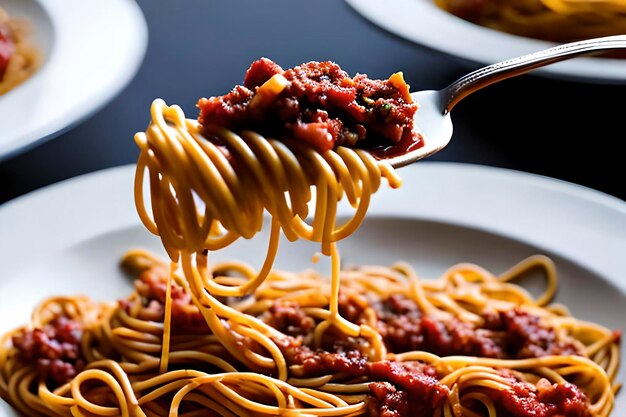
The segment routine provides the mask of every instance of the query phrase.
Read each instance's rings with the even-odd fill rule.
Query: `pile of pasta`
[[[95,302],[83,297],[56,297],[47,300],[35,310],[30,324],[4,335],[0,349],[0,394],[19,411],[28,416],[297,416],[466,417],[506,415],[527,416],[609,416],[619,384],[614,381],[619,364],[619,333],[572,317],[563,306],[550,305],[558,284],[553,263],[543,256],[532,257],[499,276],[472,264],[457,264],[436,280],[421,280],[409,265],[341,267],[338,243],[356,230],[363,221],[372,196],[384,180],[393,188],[401,184],[393,167],[361,150],[341,147],[322,153],[296,142],[271,140],[251,131],[236,132],[187,119],[180,108],[155,99],[150,126],[134,137],[141,151],[135,178],[136,207],[146,229],[160,237],[169,263],[141,250],[128,252],[121,264],[137,277],[134,294],[116,303]],[[286,272],[273,269],[281,234],[291,241],[302,239],[320,243],[321,253],[331,258],[330,272]],[[211,254],[241,238],[252,239],[264,227],[270,228],[266,259],[258,269],[240,262],[211,263]],[[545,272],[547,291],[536,299],[513,281],[534,269]],[[345,203],[353,209],[352,216],[338,221],[338,206]]]
[[[0,95],[4,94],[24,81],[34,74],[41,65],[43,61],[43,55],[39,47],[34,44],[31,39],[31,27],[30,22],[24,19],[10,17],[4,9],[0,6]],[[6,64],[2,61],[7,58]]]
[[[169,265],[141,250],[128,252],[122,264],[141,278],[134,293],[119,303],[97,303],[83,297],[57,297],[46,300],[34,311],[31,326],[43,328],[59,313],[82,324],[84,331],[80,346],[85,362],[84,369],[69,382],[50,390],[33,362],[25,362],[10,348],[0,351],[0,394],[25,415],[138,416],[332,416],[383,415],[383,409],[368,410],[376,401],[371,392],[372,377],[328,370],[308,376],[284,349],[274,347],[276,341],[293,339],[277,329],[275,306],[296,306],[311,322],[309,345],[315,346],[316,332],[330,331],[322,324],[328,319],[332,288],[330,279],[312,270],[295,273],[273,271],[249,298],[230,298],[221,307],[231,312],[218,319],[195,301],[177,306],[200,318],[205,317],[210,328],[201,326],[205,321],[179,321],[172,325],[167,370],[161,370],[165,323],[162,309],[155,308],[154,300],[146,305],[146,283],[167,282]],[[539,255],[525,260],[498,277],[472,263],[453,266],[436,280],[421,280],[409,265],[399,263],[391,267],[365,266],[343,270],[340,288],[344,304],[363,307],[361,328],[376,329],[380,303],[398,296],[412,301],[424,315],[444,320],[452,316],[465,323],[479,326],[486,311],[507,311],[517,308],[541,318],[543,324],[555,329],[560,340],[573,339],[583,347],[580,355],[558,355],[519,359],[490,358],[458,355],[441,356],[425,351],[389,352],[379,332],[352,340],[371,362],[413,364],[429,368],[445,393],[441,400],[418,416],[462,416],[533,415],[505,408],[506,392],[519,392],[523,387],[531,396],[555,384],[574,383],[589,400],[588,414],[569,414],[562,408],[563,415],[609,416],[617,386],[613,382],[618,368],[619,352],[615,333],[601,326],[573,318],[562,306],[547,304],[556,288],[554,264]],[[243,263],[229,262],[214,265],[208,272],[215,277],[237,282],[252,279],[256,271]],[[544,272],[549,284],[545,294],[535,299],[513,281],[536,267]],[[335,328],[331,340],[348,343],[350,329]],[[175,292],[187,287],[185,278],[175,273]],[[3,346],[7,346],[7,339],[25,330],[21,328],[3,337]],[[251,334],[256,327],[264,338],[252,340]],[[427,397],[412,400],[429,403]]]
[[[434,0],[438,6],[458,16],[481,25],[513,34],[557,42],[565,42],[605,36],[626,34],[626,3],[620,0],[602,0],[598,1],[582,0],[487,0],[483,2],[478,2],[470,0]]]

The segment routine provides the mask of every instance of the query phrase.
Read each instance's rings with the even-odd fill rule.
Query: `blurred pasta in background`
[[[43,60],[43,56],[41,50],[30,40],[31,30],[31,26],[29,21],[25,19],[10,17],[4,9],[0,6],[0,95],[9,91],[27,79],[40,67]]]
[[[597,37],[626,34],[626,1],[622,0],[435,0],[436,4],[443,9],[459,17],[480,25],[517,35],[557,42],[565,42]]]

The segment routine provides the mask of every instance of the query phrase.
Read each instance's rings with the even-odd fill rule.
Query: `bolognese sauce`
[[[374,149],[380,154],[394,154],[408,151],[423,144],[421,135],[415,132],[413,119],[418,107],[412,100],[408,86],[401,73],[396,73],[386,80],[374,80],[361,73],[351,77],[334,62],[310,62],[285,70],[269,59],[261,58],[250,65],[242,85],[238,85],[225,95],[199,99],[198,106],[200,110],[199,121],[201,125],[215,125],[236,130],[251,130],[276,139],[291,139],[305,143],[322,152],[340,146]]]
[[[283,355],[294,378],[313,378],[325,375],[340,375],[344,378],[367,381],[367,414],[372,417],[430,417],[453,392],[441,381],[445,376],[435,366],[417,361],[399,361],[391,359],[372,361],[366,354],[365,340],[331,332],[317,348],[313,342],[313,332],[319,320],[307,314],[305,309],[294,301],[277,301],[259,318],[284,335],[273,340]],[[547,355],[583,355],[582,347],[568,338],[559,338],[551,328],[542,324],[539,317],[519,309],[483,314],[483,325],[471,325],[454,318],[446,320],[423,313],[412,299],[398,295],[392,295],[381,302],[369,304],[377,320],[377,328],[389,352],[397,354],[421,349],[437,355],[464,355],[507,359],[537,357]],[[54,388],[70,380],[86,366],[80,347],[83,330],[80,323],[59,315],[41,328],[24,330],[13,335],[12,342],[23,361],[35,361],[40,376],[49,381]],[[589,399],[577,386],[565,381],[556,384],[543,379],[535,385],[527,383],[514,370],[496,369],[499,377],[507,381],[508,390],[490,390],[489,395],[499,413],[516,417],[590,417]],[[155,322],[163,321],[168,270],[161,266],[143,269],[135,283],[135,294],[140,297],[142,308],[139,317]],[[208,326],[200,320],[201,313],[181,286],[172,281],[172,322],[176,331],[197,336],[210,333]],[[340,309],[347,319],[357,324],[365,322],[365,310],[343,294],[339,299]],[[118,301],[118,307],[128,312],[134,302],[132,297]],[[251,341],[244,338],[239,343],[241,350],[248,349]]]
[[[403,362],[392,360],[371,361],[364,352],[364,340],[330,332],[319,347],[314,347],[313,334],[318,320],[308,314],[296,301],[276,301],[260,319],[285,335],[273,340],[281,351],[296,378],[311,378],[329,374],[348,376],[353,379],[364,378],[368,381],[367,410],[369,415],[375,417],[429,417],[451,393],[448,387],[439,381],[442,377],[434,366],[416,361]],[[516,359],[555,355],[583,355],[583,348],[573,340],[558,337],[553,329],[542,324],[539,317],[520,309],[483,313],[483,325],[473,325],[454,318],[444,320],[424,313],[412,299],[399,295],[392,295],[381,302],[369,304],[377,318],[377,328],[389,352],[398,354],[410,351],[423,350],[439,355],[465,355],[506,359]],[[497,408],[506,415],[521,417],[589,416],[589,398],[575,385],[566,382],[554,384],[545,381],[535,386],[525,382],[512,371],[502,369],[498,371],[513,389],[493,393],[493,400]],[[158,321],[163,319],[167,268],[157,267],[144,270],[135,284],[136,292],[141,296],[147,318]],[[211,332],[206,325],[200,325],[200,312],[180,286],[173,282],[171,292],[173,301],[172,320],[180,330],[192,332],[197,335]],[[365,309],[342,294],[339,299],[339,311],[349,320],[357,324],[365,322]],[[28,356],[33,351],[41,351],[42,347],[32,348],[20,340],[21,336],[13,343]],[[128,310],[130,305],[128,300],[119,300],[120,307]],[[245,349],[249,341],[241,340],[241,348]]]

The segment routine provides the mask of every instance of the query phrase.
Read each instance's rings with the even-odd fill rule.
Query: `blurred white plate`
[[[345,0],[353,9],[376,25],[402,38],[461,59],[473,69],[523,55],[552,47],[554,43],[513,35],[488,28],[468,22],[438,8],[432,0]],[[531,74],[580,82],[612,84],[626,84],[626,59],[584,58],[576,58],[534,70]]]
[[[601,323],[612,328],[623,328],[626,314],[626,202],[580,186],[530,174],[473,165],[426,161],[399,170],[404,184],[399,190],[389,190],[384,184],[374,197],[365,222],[357,232],[338,244],[344,264],[391,264],[399,260],[410,262],[422,278],[435,277],[454,263],[475,262],[498,274],[529,255],[540,253],[548,255],[555,261],[561,279],[557,300],[567,304],[576,316]],[[163,254],[160,241],[141,225],[135,210],[132,192],[134,166],[125,166],[93,173],[62,182],[13,200],[0,207],[0,264],[3,268],[0,283],[0,333],[28,321],[32,309],[42,298],[57,294],[86,294],[97,300],[117,299],[130,293],[131,283],[118,269],[119,259],[127,249],[141,247]],[[316,267],[328,272],[327,259],[314,266],[310,257],[320,246],[306,242],[289,243],[282,241],[275,267],[295,271]],[[265,230],[254,238],[214,254],[211,259],[236,258],[260,267],[266,249],[267,235]],[[613,417],[626,417],[626,395],[620,393]],[[0,400],[0,416],[16,416],[9,407]],[[626,371],[623,366],[617,378],[626,381]],[[622,355],[626,358],[626,348],[623,344]]]
[[[85,1],[81,0],[0,0],[0,4],[11,16],[28,18],[32,23],[34,41],[42,48],[45,58],[43,66],[28,80],[0,97],[0,161],[60,134],[100,109],[118,94],[128,83],[136,73],[144,57],[148,38],[146,22],[140,9],[134,0]]]

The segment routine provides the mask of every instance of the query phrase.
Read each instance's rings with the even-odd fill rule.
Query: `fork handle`
[[[529,72],[534,69],[578,56],[592,54],[604,50],[626,48],[626,35],[618,35],[589,39],[560,45],[544,50],[503,61],[481,68],[462,77],[442,90],[442,110],[445,115],[461,100],[474,92],[494,83]]]

